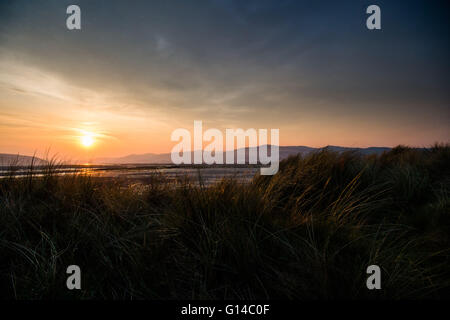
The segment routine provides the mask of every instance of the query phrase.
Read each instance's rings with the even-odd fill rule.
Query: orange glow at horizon
[[[240,111],[236,114],[229,112],[212,111],[208,108],[200,109],[194,112],[189,108],[177,107],[175,116],[164,109],[171,95],[161,89],[152,91],[156,96],[148,106],[135,97],[124,92],[119,94],[110,90],[95,90],[71,84],[68,79],[39,68],[26,65],[16,61],[0,57],[0,97],[0,153],[45,156],[47,149],[62,159],[84,162],[103,157],[122,157],[130,154],[159,153],[170,153],[176,142],[170,141],[171,133],[178,128],[185,128],[193,134],[193,121],[201,119],[204,123],[204,131],[217,127],[224,135],[226,128],[260,128],[280,130],[280,145],[323,147],[327,145],[335,145],[351,147],[365,147],[376,146],[391,147],[401,144],[423,147],[428,146],[434,142],[448,142],[449,127],[436,125],[430,128],[428,124],[433,118],[422,117],[424,121],[418,123],[403,116],[379,116],[375,118],[370,114],[349,114],[344,117],[328,117],[326,113],[313,113],[313,107],[307,107],[291,112],[289,118],[276,119],[272,113],[266,112],[255,113],[252,109]],[[222,110],[228,110],[225,103]],[[411,134],[420,131],[420,135]],[[203,148],[209,143],[203,142]],[[308,106],[308,100],[303,103]]]

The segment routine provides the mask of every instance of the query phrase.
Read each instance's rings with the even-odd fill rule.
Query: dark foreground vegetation
[[[450,146],[441,145],[425,150],[398,147],[380,156],[363,157],[353,153],[340,154],[324,151],[305,157],[291,157],[281,163],[279,173],[274,176],[258,176],[249,184],[239,184],[229,179],[208,187],[186,184],[166,184],[163,177],[155,177],[143,185],[124,187],[123,183],[80,175],[57,177],[51,166],[43,177],[5,178],[0,180],[0,298],[5,299],[229,299],[316,299],[359,298],[368,299],[449,298],[450,216]],[[66,287],[66,267],[72,264],[80,265],[82,272],[82,290],[69,291]],[[382,290],[366,289],[366,268],[373,263],[382,268]]]

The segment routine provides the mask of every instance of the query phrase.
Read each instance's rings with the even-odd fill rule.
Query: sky
[[[178,128],[192,129],[194,120],[202,120],[204,128],[280,129],[280,145],[303,145],[315,147],[334,145],[355,147],[409,145],[428,146],[436,142],[450,142],[449,44],[449,4],[445,1],[310,1],[290,0],[133,1],[93,0],[49,1],[1,0],[0,5],[0,153],[40,154],[49,151],[62,157],[74,158],[123,156],[129,154],[169,152],[176,143],[169,140],[171,133]],[[68,30],[66,8],[75,3],[81,8],[81,30]],[[366,8],[374,3],[381,8],[381,30],[368,30]],[[82,145],[87,136],[94,143],[89,147]]]

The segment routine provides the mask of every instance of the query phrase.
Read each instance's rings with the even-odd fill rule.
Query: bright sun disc
[[[81,138],[81,144],[86,147],[90,147],[94,142],[94,138],[92,136],[86,135],[82,137]]]

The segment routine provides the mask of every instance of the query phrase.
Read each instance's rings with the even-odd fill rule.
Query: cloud
[[[70,32],[65,27],[65,10],[67,3],[63,1],[46,1],[34,2],[19,0],[2,4],[0,16],[0,90],[7,93],[8,100],[0,104],[0,112],[9,111],[10,104],[21,105],[22,113],[29,113],[61,116],[61,105],[66,104],[67,113],[79,121],[90,121],[101,116],[116,127],[127,123],[131,130],[143,130],[143,118],[153,127],[178,127],[198,118],[218,126],[237,125],[244,127],[267,126],[271,123],[293,127],[301,121],[320,119],[331,124],[336,117],[346,117],[349,124],[356,119],[363,123],[416,123],[424,118],[429,127],[438,126],[447,130],[449,92],[448,87],[448,32],[443,28],[446,17],[436,5],[428,2],[411,2],[406,13],[402,5],[382,2],[384,31],[370,34],[364,27],[364,1],[327,1],[319,2],[283,1],[200,1],[196,2],[134,1],[132,5],[122,1],[78,1],[82,11],[83,26],[81,32]],[[427,9],[428,15],[421,17],[421,9]]]

